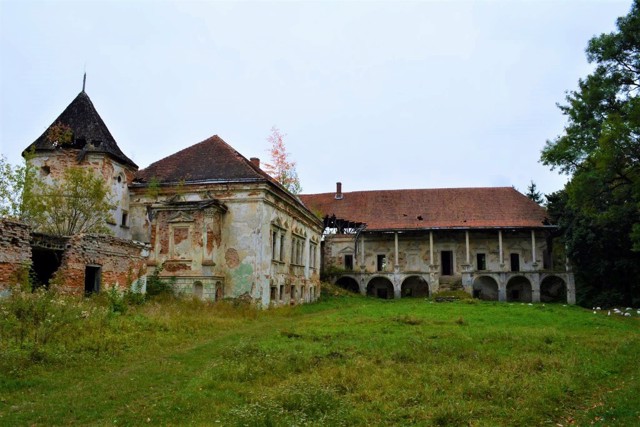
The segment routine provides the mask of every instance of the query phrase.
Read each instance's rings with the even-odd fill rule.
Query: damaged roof
[[[137,169],[137,165],[122,152],[102,119],[96,110],[88,95],[83,90],[77,96],[39,138],[34,141],[28,148],[23,151],[23,156],[32,149],[39,151],[47,150],[52,151],[62,147],[79,149],[79,161],[88,153],[102,153],[107,154],[119,162]],[[51,132],[57,127],[68,128],[72,131],[71,140],[68,144],[61,145],[50,139]]]
[[[336,193],[309,194],[298,196],[310,210],[341,219],[366,223],[366,229],[370,231],[454,228],[540,228],[549,226],[546,210],[512,187],[493,187],[491,188],[458,188],[368,191],[344,192],[341,198],[336,198]]]
[[[153,177],[161,183],[178,182],[183,181],[187,182],[212,181],[266,181],[273,182],[271,177],[243,156],[218,136],[214,135],[206,140],[186,148],[151,164],[137,173],[136,180],[140,182],[149,182]]]

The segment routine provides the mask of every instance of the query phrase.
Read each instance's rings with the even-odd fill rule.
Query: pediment
[[[193,216],[192,215],[181,211],[174,214],[169,218],[168,222],[171,223],[176,223],[193,222],[194,220]]]

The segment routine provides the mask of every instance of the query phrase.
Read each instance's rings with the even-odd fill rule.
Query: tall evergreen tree
[[[640,304],[640,198],[640,72],[640,0],[635,0],[629,14],[617,20],[617,31],[592,37],[585,52],[589,61],[596,64],[595,70],[578,84],[578,89],[567,94],[566,104],[558,106],[567,119],[564,132],[544,147],[541,158],[543,163],[571,177],[564,190],[549,199],[550,211],[564,229],[568,254],[576,268],[577,282],[584,302],[600,301],[604,304]]]

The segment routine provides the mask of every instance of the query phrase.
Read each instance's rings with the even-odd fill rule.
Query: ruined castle
[[[290,193],[261,169],[258,158],[247,159],[216,135],[160,160],[142,170],[121,151],[84,89],[40,137],[24,150],[31,153],[28,160],[43,181],[54,183],[71,164],[89,168],[104,180],[110,190],[114,206],[108,226],[113,235],[51,236],[32,232],[21,224],[4,220],[0,225],[0,286],[10,284],[19,265],[30,264],[43,283],[56,279],[68,292],[87,293],[98,292],[106,286],[138,286],[142,288],[151,273],[170,281],[179,292],[204,299],[247,298],[265,307],[314,301],[319,297],[321,269],[325,271],[327,280],[361,293],[383,298],[426,297],[442,290],[463,290],[481,299],[506,301],[563,301],[575,304],[574,278],[568,267],[558,269],[551,250],[554,226],[548,222],[545,210],[512,188],[476,188],[343,192],[339,182],[335,192],[297,196]],[[71,131],[70,140],[63,145],[46,136],[55,125]]]

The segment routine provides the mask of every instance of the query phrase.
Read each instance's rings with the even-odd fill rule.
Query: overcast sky
[[[82,89],[82,73],[87,70],[87,92],[124,153],[142,167],[216,134],[245,156],[268,160],[267,136],[274,125],[286,134],[286,146],[297,166],[304,193],[334,192],[336,181],[343,181],[343,191],[412,188],[514,186],[523,192],[532,179],[545,194],[560,189],[567,179],[539,163],[539,154],[546,141],[561,133],[565,120],[555,105],[591,70],[583,52],[590,37],[615,30],[615,19],[628,13],[632,1],[552,1],[290,2],[56,1],[0,0],[0,152],[18,164],[21,152],[45,130]]]

